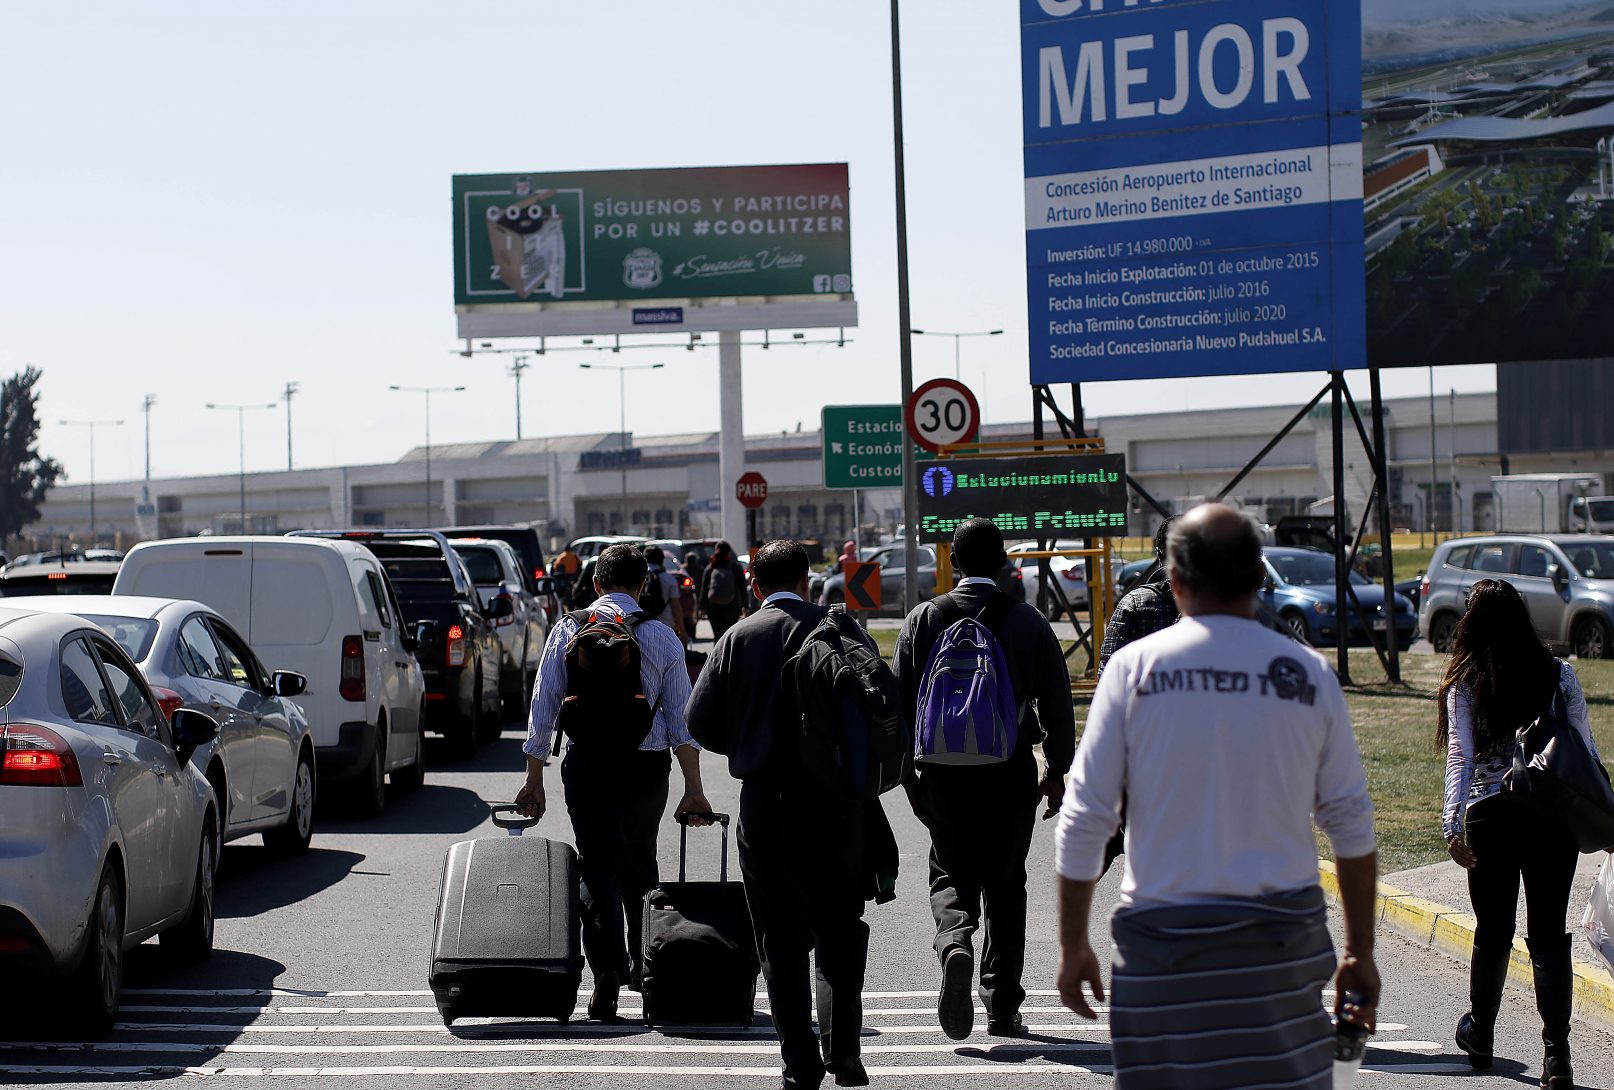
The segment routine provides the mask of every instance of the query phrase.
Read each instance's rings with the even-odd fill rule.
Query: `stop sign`
[[[736,487],[736,496],[740,503],[748,509],[757,509],[766,501],[768,494],[768,486],[765,478],[758,472],[748,471],[739,478]]]

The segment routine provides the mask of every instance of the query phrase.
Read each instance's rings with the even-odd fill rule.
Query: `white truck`
[[[1491,482],[1496,504],[1498,530],[1505,532],[1567,533],[1614,533],[1614,497],[1603,495],[1604,479],[1600,474],[1538,473],[1492,476]]]

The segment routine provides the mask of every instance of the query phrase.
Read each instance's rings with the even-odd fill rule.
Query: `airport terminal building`
[[[658,436],[610,433],[436,446],[431,451],[429,476],[424,448],[391,463],[283,471],[125,481],[97,482],[92,535],[90,486],[80,481],[51,491],[39,520],[23,534],[41,548],[63,542],[132,544],[144,538],[239,532],[243,527],[240,492],[244,483],[247,532],[278,533],[297,528],[534,523],[555,543],[575,536],[624,532],[674,537],[703,537],[718,534],[720,495],[734,483],[719,481],[717,432]],[[1502,472],[1588,471],[1614,475],[1614,428],[1553,423],[1571,407],[1608,406],[1614,394],[1597,363],[1499,367],[1500,392],[1396,399],[1385,402],[1393,518],[1398,527],[1485,530],[1496,525],[1489,477]],[[1138,414],[1088,419],[1088,429],[1126,457],[1129,473],[1141,488],[1175,511],[1216,495],[1302,408],[1298,405]],[[760,512],[759,532],[766,537],[791,536],[839,544],[860,524],[865,542],[891,532],[901,523],[899,490],[833,491],[823,488],[817,431],[747,436],[747,467],[766,476],[770,496]],[[1332,470],[1327,404],[1318,404],[1229,495],[1264,521],[1330,509]],[[1348,422],[1345,476],[1347,511],[1360,513],[1371,484],[1371,470]],[[1131,533],[1151,534],[1159,515],[1134,493]],[[988,439],[1030,437],[1030,422],[989,426]],[[1512,410],[1499,421],[1498,400]]]

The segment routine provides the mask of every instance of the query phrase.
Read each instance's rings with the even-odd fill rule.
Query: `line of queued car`
[[[44,978],[50,1010],[75,1032],[103,1034],[116,1019],[126,950],[155,935],[178,960],[204,959],[212,949],[214,884],[224,843],[258,833],[271,854],[295,855],[311,843],[317,797],[334,793],[363,814],[382,811],[388,778],[398,791],[424,783],[424,734],[444,734],[451,754],[467,757],[526,697],[556,604],[535,531],[484,526],[449,531],[350,531],[270,537],[205,537],[147,542],[119,561],[54,559],[17,570],[66,573],[44,584],[0,575],[0,934],[0,975]],[[117,568],[109,586],[99,569]]]

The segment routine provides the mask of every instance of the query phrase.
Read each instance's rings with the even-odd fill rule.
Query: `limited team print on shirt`
[[[1186,667],[1154,669],[1147,673],[1133,693],[1140,697],[1179,692],[1238,694],[1250,693],[1252,689],[1261,695],[1312,706],[1316,703],[1317,690],[1304,664],[1289,656],[1278,656],[1271,661],[1266,672],[1254,675],[1242,670],[1230,670],[1211,667]]]

